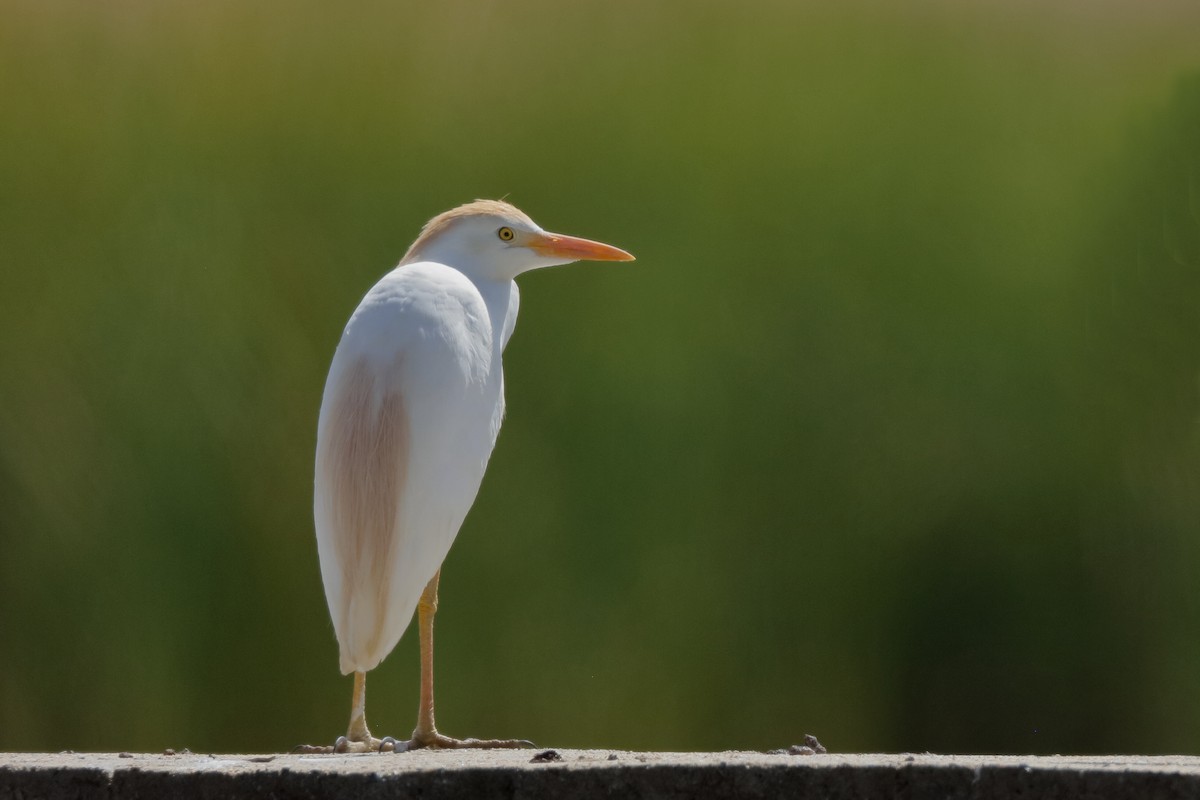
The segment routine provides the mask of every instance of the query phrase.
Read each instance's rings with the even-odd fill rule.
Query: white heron
[[[349,730],[333,748],[304,748],[338,752],[394,749],[528,746],[524,740],[455,739],[439,734],[434,724],[432,635],[440,568],[478,491],[505,412],[502,354],[514,330],[520,298],[514,278],[530,270],[582,260],[630,261],[633,255],[607,244],[546,232],[524,213],[504,201],[480,200],[440,214],[428,222],[396,268],[372,287],[350,318],[332,359],[319,414],[314,489],[315,527],[324,589],[339,646],[341,672],[355,674]],[[409,742],[373,738],[365,719],[365,675],[385,658],[405,632],[415,609],[418,613],[421,666],[420,704],[416,727]]]

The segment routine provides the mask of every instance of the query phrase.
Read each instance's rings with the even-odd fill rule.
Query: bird
[[[433,627],[442,565],[480,487],[505,414],[503,353],[513,333],[520,305],[516,278],[527,271],[585,260],[619,262],[635,260],[629,252],[601,242],[548,232],[515,206],[503,200],[476,200],[432,217],[396,266],[367,292],[344,328],[329,369],[319,412],[314,477],[314,522],[323,587],[338,644],[340,672],[354,675],[349,728],[332,746],[301,746],[304,752],[402,751],[423,748],[511,748],[533,746],[522,739],[456,739],[439,733],[435,725],[433,691]],[[408,741],[373,737],[366,723],[365,678],[399,642],[415,612],[418,620],[421,682],[417,725]]]

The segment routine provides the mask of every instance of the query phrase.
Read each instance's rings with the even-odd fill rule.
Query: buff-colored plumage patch
[[[371,653],[378,645],[387,618],[392,549],[396,541],[397,500],[401,497],[406,478],[409,442],[408,421],[400,391],[377,391],[371,368],[363,358],[348,369],[330,415],[325,440],[324,460],[331,485],[331,509],[338,555],[343,571],[340,630],[351,632],[351,614],[361,623],[363,615],[354,611],[353,596],[374,604],[373,631],[348,635],[359,653]]]
[[[410,247],[400,263],[404,264],[414,260],[425,246],[451,226],[455,220],[475,216],[492,216],[526,223],[531,227],[536,227],[531,218],[511,204],[501,200],[492,200],[480,199],[442,213],[432,218],[423,228],[420,234]]]

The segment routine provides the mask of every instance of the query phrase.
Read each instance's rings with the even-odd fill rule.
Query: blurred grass
[[[548,227],[614,242],[639,256],[634,266],[576,266],[523,279],[522,322],[507,355],[509,416],[482,493],[445,568],[439,635],[439,720],[449,734],[523,736],[558,746],[774,748],[814,731],[836,749],[1024,752],[1197,751],[1200,690],[1198,369],[1200,365],[1199,12],[1191,3],[839,4],[491,3],[98,4],[7,0],[0,16],[0,749],[274,750],[339,734],[349,702],[320,588],[310,514],[312,444],[323,375],[347,314],[432,214],[473,197],[506,195]],[[370,680],[375,731],[408,732],[416,706],[415,643],[406,639]]]

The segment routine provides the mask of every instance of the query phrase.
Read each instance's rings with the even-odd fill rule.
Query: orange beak
[[[531,234],[524,246],[543,256],[576,260],[605,261],[629,261],[636,260],[634,256],[620,248],[587,239],[552,233]]]

